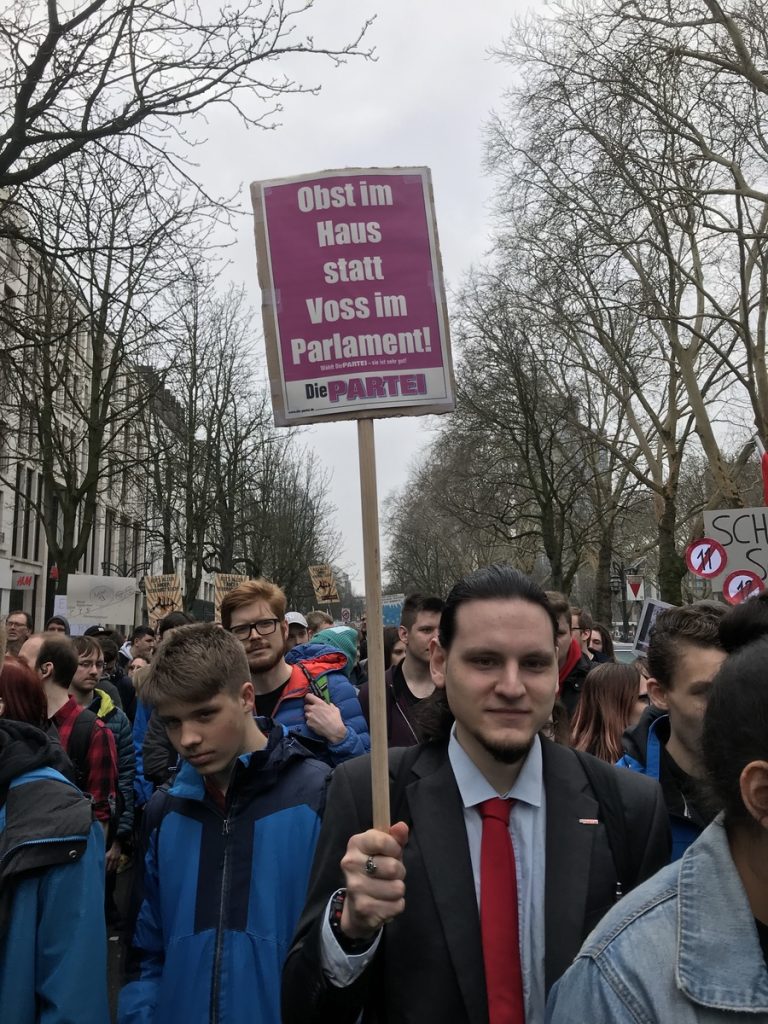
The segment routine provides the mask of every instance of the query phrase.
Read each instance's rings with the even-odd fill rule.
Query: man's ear
[[[437,689],[444,689],[446,672],[447,653],[441,645],[437,637],[433,637],[430,642],[430,671],[433,683]]]
[[[51,661],[40,664],[36,669],[42,680],[44,682],[52,678],[54,667]]]
[[[740,778],[740,789],[743,802],[748,812],[764,829],[768,830],[768,761],[752,761],[743,768]]]
[[[249,680],[241,685],[239,697],[244,712],[253,713],[255,706],[255,693],[252,681]]]
[[[408,640],[408,632],[407,628],[402,625],[398,626],[398,635],[400,640],[407,646]]]
[[[653,677],[647,678],[647,690],[650,702],[656,707],[664,711],[668,711],[667,689]]]

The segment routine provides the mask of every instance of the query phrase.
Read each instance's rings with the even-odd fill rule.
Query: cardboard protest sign
[[[686,550],[685,559],[689,571],[702,579],[711,579],[720,575],[727,566],[728,559],[726,551],[717,541],[704,537],[691,543]]]
[[[85,628],[92,625],[105,624],[133,625],[135,619],[135,599],[138,592],[138,581],[133,577],[112,577],[83,574],[73,574],[68,577],[67,592],[67,606],[71,624]]]
[[[175,574],[164,574],[155,576],[146,576],[144,580],[149,624],[154,630],[162,618],[174,611],[183,611],[183,604],[180,577]]]
[[[383,626],[399,626],[401,621],[402,611],[405,595],[399,594],[397,595],[383,595],[382,599],[383,621]]]
[[[425,168],[373,168],[332,171],[255,183],[251,186],[268,365],[276,425],[356,418],[448,412],[454,408],[454,390],[447,317],[429,170]]]
[[[722,592],[726,578],[735,570],[754,571],[762,582],[768,577],[768,507],[704,511],[705,536],[716,543],[723,555],[719,564],[720,572],[710,580],[714,592]]]
[[[339,602],[339,597],[331,565],[317,565],[308,567],[309,572],[316,599],[320,603]]]
[[[646,599],[639,617],[635,636],[634,649],[636,655],[646,655],[648,651],[650,632],[656,618],[660,612],[674,606],[668,603],[653,599]]]
[[[221,622],[221,605],[225,594],[248,580],[248,576],[235,574],[215,573],[214,578],[214,622]]]

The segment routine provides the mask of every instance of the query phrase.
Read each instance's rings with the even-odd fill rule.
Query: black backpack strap
[[[600,808],[600,813],[607,837],[622,894],[627,892],[635,885],[637,872],[631,858],[632,850],[617,773],[621,770],[606,764],[580,751],[574,750]]]
[[[88,776],[88,756],[93,731],[96,727],[97,717],[95,713],[85,707],[75,719],[69,738],[67,754],[74,767],[77,785],[82,790]]]

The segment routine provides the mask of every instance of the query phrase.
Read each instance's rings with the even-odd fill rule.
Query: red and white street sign
[[[637,601],[642,602],[645,600],[644,577],[637,575],[626,575],[627,593],[627,599],[630,601]]]
[[[730,604],[737,605],[752,597],[757,595],[765,590],[765,585],[759,576],[751,570],[737,570],[728,575],[723,584],[723,597]]]
[[[725,549],[720,543],[708,538],[703,538],[690,544],[686,551],[685,558],[689,571],[698,576],[705,579],[711,579],[721,574],[727,566],[727,557]]]

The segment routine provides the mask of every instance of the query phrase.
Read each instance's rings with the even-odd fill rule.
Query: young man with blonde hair
[[[279,587],[266,579],[248,580],[225,595],[221,608],[222,627],[241,642],[247,659],[255,695],[256,714],[271,718],[282,725],[317,757],[334,766],[368,751],[370,747],[368,728],[355,690],[344,671],[348,659],[344,653],[324,644],[309,642],[287,649],[286,596]]]
[[[328,770],[279,727],[254,718],[254,690],[242,644],[215,624],[194,624],[177,628],[159,647],[143,689],[143,697],[154,706],[183,762],[170,790],[158,790],[147,806],[145,821],[147,847],[137,893],[139,910],[132,941],[139,974],[120,993],[119,1024],[206,1024],[210,1019],[242,1024],[254,1020],[255,1006],[261,1023],[280,1024],[279,981],[281,968],[303,901],[323,808]]]

